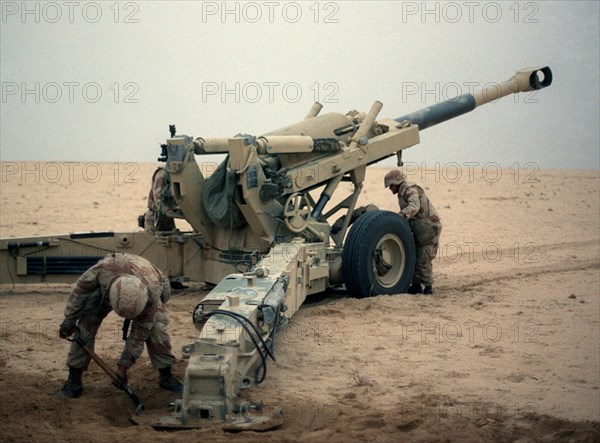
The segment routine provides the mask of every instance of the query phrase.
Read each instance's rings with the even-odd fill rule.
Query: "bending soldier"
[[[171,374],[171,367],[176,360],[171,351],[170,337],[165,329],[169,322],[168,312],[165,305],[170,297],[170,288],[168,279],[149,261],[139,256],[123,253],[114,253],[106,256],[84,273],[77,281],[69,297],[64,313],[64,318],[59,330],[59,335],[64,338],[73,335],[78,326],[81,338],[92,351],[96,334],[104,318],[113,310],[121,317],[125,318],[124,339],[130,322],[132,327],[117,365],[117,374],[123,382],[127,383],[127,371],[141,355],[145,344],[152,364],[159,370],[159,387],[180,394],[183,390],[183,385]],[[57,396],[72,398],[79,397],[83,391],[82,374],[88,367],[90,358],[80,346],[73,341],[66,361],[69,368],[68,379],[62,389],[58,391]]]
[[[408,291],[412,294],[422,293],[427,294],[433,294],[433,280],[432,261],[436,256],[442,227],[440,219],[434,207],[421,187],[413,183],[407,182],[404,173],[398,170],[392,170],[385,175],[384,184],[393,194],[398,196],[398,202],[401,210],[400,214],[408,219],[415,238],[416,248],[416,264],[413,282]]]

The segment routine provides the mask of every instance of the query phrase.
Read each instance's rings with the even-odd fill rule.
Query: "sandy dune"
[[[64,380],[67,345],[56,334],[70,286],[66,285],[38,285],[0,288],[0,433],[3,441],[190,441],[205,438],[215,441],[375,441],[598,441],[600,434],[600,175],[598,171],[548,171],[534,169],[488,169],[450,168],[441,167],[415,171],[411,178],[424,187],[441,215],[444,226],[439,254],[434,265],[436,296],[382,296],[357,300],[336,292],[314,297],[297,312],[277,344],[277,363],[271,364],[264,384],[243,394],[254,401],[265,401],[265,414],[282,405],[286,421],[280,429],[259,435],[252,433],[227,434],[216,428],[168,433],[129,425],[130,400],[112,387],[99,367],[93,364],[84,379],[86,391],[81,399],[69,401],[52,397]],[[0,180],[0,234],[1,238],[94,230],[135,231],[137,215],[144,212],[153,164],[41,163],[3,162]],[[190,318],[192,309],[204,294],[194,282],[188,290],[176,294],[170,303],[172,340],[179,359],[181,346],[196,336]],[[166,411],[164,403],[174,398],[157,388],[155,372],[145,354],[130,372],[130,384],[147,405],[148,413]],[[382,184],[386,168],[369,168],[360,204],[373,203],[384,209],[397,210],[396,201]],[[120,320],[112,313],[103,324],[96,351],[110,362],[117,360],[121,350]],[[187,362],[180,360],[174,370],[181,377]],[[205,172],[215,165],[203,165]]]

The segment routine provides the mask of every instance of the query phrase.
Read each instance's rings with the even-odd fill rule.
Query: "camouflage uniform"
[[[436,257],[437,253],[442,226],[441,221],[434,207],[429,200],[422,188],[416,184],[405,181],[399,186],[398,195],[399,204],[401,209],[401,214],[408,218],[414,235],[416,246],[416,261],[415,274],[413,278],[413,283],[431,286],[433,282],[432,260]]]
[[[158,369],[170,367],[176,360],[171,351],[170,337],[165,329],[169,322],[166,304],[170,297],[170,287],[168,279],[149,261],[139,256],[123,253],[108,254],[83,274],[77,281],[71,293],[64,312],[66,323],[77,324],[81,332],[81,339],[93,350],[96,333],[103,320],[112,309],[108,293],[111,283],[118,277],[124,275],[135,275],[148,285],[148,301],[141,314],[132,320],[132,327],[117,365],[127,368],[131,367],[143,352],[145,342],[151,362]],[[67,360],[68,367],[87,369],[90,359],[79,345],[72,343]]]
[[[170,180],[168,172],[162,167],[158,167],[154,173],[152,179],[152,186],[148,197],[147,210],[144,216],[144,228],[148,233],[153,234],[157,231],[171,231],[175,229],[175,223],[173,219],[166,214],[171,214],[175,212],[175,203],[170,190]]]

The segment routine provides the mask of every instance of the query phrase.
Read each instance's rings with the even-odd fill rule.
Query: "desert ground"
[[[115,389],[94,362],[84,377],[85,395],[72,401],[53,397],[66,378],[67,343],[56,334],[70,288],[69,284],[4,285],[0,289],[0,440],[5,441],[215,441],[388,442],[411,441],[501,442],[510,441],[600,441],[600,171],[539,170],[534,163],[500,169],[495,165],[407,165],[410,180],[422,185],[441,216],[444,227],[435,266],[434,296],[404,294],[353,300],[340,290],[312,297],[293,317],[277,343],[277,362],[271,363],[265,383],[244,393],[244,397],[265,403],[263,414],[282,406],[285,422],[280,428],[264,433],[227,433],[214,426],[196,430],[165,432],[129,423],[133,405],[123,392]],[[129,163],[4,162],[0,179],[0,234],[1,238],[89,231],[137,231],[137,215],[144,212],[154,165]],[[191,282],[189,289],[175,293],[169,304],[171,323],[169,327],[177,360],[173,373],[182,378],[186,365],[180,348],[197,336],[191,320],[192,309],[206,294],[200,282]],[[145,353],[129,373],[129,384],[145,402],[146,414],[168,412],[165,405],[175,397],[157,387],[157,375]],[[397,200],[383,186],[383,177],[389,168],[369,167],[359,204],[374,203],[382,209],[397,211]],[[114,365],[122,349],[119,318],[111,313],[100,330],[96,352]],[[215,166],[207,163],[202,169],[209,173]]]

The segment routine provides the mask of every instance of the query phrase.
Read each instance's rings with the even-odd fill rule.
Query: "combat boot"
[[[424,287],[423,294],[429,295],[433,295],[433,290],[431,285],[429,285]]]
[[[189,286],[182,283],[181,281],[177,280],[172,280],[171,279],[170,284],[171,289],[178,290],[188,289],[189,287]]]
[[[420,284],[418,283],[414,283],[408,288],[407,293],[410,294],[420,294],[422,293],[422,289]]]
[[[80,397],[83,391],[82,379],[83,369],[79,368],[69,368],[69,375],[67,380],[61,390],[56,393],[55,396],[61,398],[76,398]]]
[[[159,386],[163,389],[179,394],[183,394],[183,385],[172,375],[170,366],[166,368],[159,369]]]

